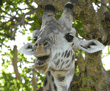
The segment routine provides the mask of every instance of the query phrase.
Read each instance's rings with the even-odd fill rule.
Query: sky
[[[23,31],[21,30],[25,28],[21,27],[17,27],[20,29],[18,29],[16,35],[18,36],[15,37],[15,41],[10,41],[7,43],[4,44],[10,45],[13,50],[14,45],[18,45],[17,46],[18,51],[24,44],[29,43],[29,41],[27,41],[27,36],[31,36],[32,38],[32,35],[29,30],[29,26],[30,28],[29,24],[27,27],[26,25],[26,29],[29,31],[26,31],[26,34],[24,36],[20,33],[19,32]],[[106,70],[110,69],[110,62],[109,58],[110,60],[110,55],[109,55],[106,57],[102,58],[102,63],[106,64],[104,66],[104,67]],[[3,53],[8,51],[6,48],[6,46],[5,48],[3,45],[2,50],[0,49],[2,52],[2,53],[1,52],[0,55],[0,73],[1,71],[2,67],[1,63],[2,65],[2,57],[1,53],[2,55]],[[26,67],[32,66],[34,64],[32,63],[28,64],[30,63],[26,64],[24,62],[23,68]],[[30,56],[24,55],[28,60],[32,62],[31,57],[36,58],[34,56]],[[13,72],[13,67],[11,64],[9,67],[9,71],[8,69],[7,72]],[[104,55],[107,51],[108,46],[106,46],[104,50],[102,52]],[[22,4],[18,6],[21,8],[26,8],[27,6]],[[97,8],[95,4],[93,4],[95,10],[97,11],[98,7]],[[34,2],[33,4],[37,9],[37,6]],[[21,70],[19,67],[18,69],[21,74]],[[10,58],[6,57],[5,58],[5,59],[9,59],[10,61]],[[18,66],[21,64],[19,63],[16,65]],[[23,11],[25,13],[28,11],[25,11],[27,10]],[[13,13],[13,15],[16,15],[16,13]],[[85,57],[85,55],[82,56]],[[14,73],[13,76],[15,76]],[[28,76],[30,75],[28,74],[27,74]],[[6,20],[8,20],[7,18]],[[3,19],[2,21],[4,21]]]

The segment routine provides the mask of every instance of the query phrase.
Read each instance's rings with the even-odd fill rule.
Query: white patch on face
[[[62,53],[66,51],[67,50],[72,50],[71,43],[70,43],[64,38],[64,34],[60,33],[59,34],[55,36],[55,44],[52,45],[52,59],[54,57],[56,53]]]
[[[52,45],[52,47],[51,54],[52,52],[51,56],[51,60],[50,58],[51,63],[51,67],[57,69],[57,70],[62,69],[63,69],[67,70],[71,68],[71,64],[70,63],[72,62],[72,57],[74,53],[74,52],[71,46],[71,43],[70,43],[65,39],[63,34],[59,33],[61,34],[56,35],[56,39],[55,44]],[[66,50],[68,55],[69,51],[70,51],[70,55],[68,58],[67,55],[65,57]],[[57,61],[58,63],[58,65],[56,65],[55,66],[55,62],[57,64]],[[67,64],[66,65],[67,60],[69,60]],[[58,61],[59,59],[60,59],[59,63]],[[56,56],[57,53],[57,58]],[[63,53],[63,57],[62,55]],[[70,64],[70,67],[69,65]]]
[[[58,53],[56,51],[56,55],[55,53],[54,56],[51,61],[51,66],[56,69],[59,70],[59,69],[62,70],[67,70],[71,68],[71,62],[73,62],[72,57],[74,55],[74,51],[70,50],[66,50],[66,51]],[[67,56],[68,53],[70,53],[68,57]],[[63,53],[63,57],[62,55]]]

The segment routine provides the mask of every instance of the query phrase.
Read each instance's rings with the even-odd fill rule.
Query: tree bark
[[[103,67],[101,60],[101,51],[93,53],[89,54],[91,53],[85,53],[85,58],[87,70],[87,75],[90,76],[95,85],[96,90],[99,91],[110,91],[110,78],[108,74]]]
[[[33,91],[37,91],[37,81],[36,74],[33,70],[33,74],[32,81]]]
[[[101,0],[101,6],[97,13],[99,18],[101,19],[99,20],[104,20],[104,14],[106,11],[106,7],[105,6],[107,1],[105,0]]]

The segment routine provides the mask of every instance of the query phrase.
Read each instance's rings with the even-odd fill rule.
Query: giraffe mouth
[[[45,63],[46,63],[47,59],[51,56],[49,55],[44,55],[37,57],[37,64],[41,66],[42,65]]]

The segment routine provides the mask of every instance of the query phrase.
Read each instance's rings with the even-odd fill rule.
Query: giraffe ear
[[[76,52],[79,48],[80,49],[88,53],[92,53],[103,50],[105,47],[103,44],[96,40],[81,40],[76,37],[75,36],[72,46],[73,48]]]
[[[34,55],[34,43],[27,43],[27,44],[20,48],[19,51],[21,53],[28,55]]]
[[[104,45],[98,41],[96,40],[85,40],[87,41],[82,40],[79,44],[79,49],[80,49],[88,53],[92,53],[103,50],[104,49]]]

